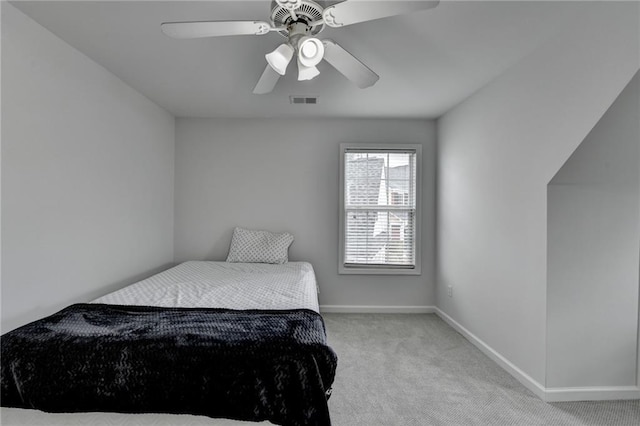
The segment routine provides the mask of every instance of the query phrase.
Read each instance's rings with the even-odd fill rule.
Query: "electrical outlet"
[[[450,297],[452,297],[452,294],[453,288],[450,284],[448,287],[447,285],[447,295]]]

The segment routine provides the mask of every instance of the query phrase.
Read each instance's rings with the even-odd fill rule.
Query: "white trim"
[[[321,313],[390,313],[413,314],[426,314],[435,313],[437,308],[434,306],[380,306],[358,305],[320,305],[320,309]]]
[[[500,366],[513,376],[528,389],[541,399],[546,401],[545,394],[545,388],[539,383],[500,354],[452,318],[437,307],[435,307],[435,313],[449,325],[461,334],[481,351]]]
[[[640,389],[640,315],[638,315],[637,332],[637,337],[636,366],[636,387]],[[637,305],[640,309],[640,292],[638,292],[638,305]],[[639,253],[639,261],[638,265],[640,270],[640,252]],[[638,283],[640,287],[640,271],[638,277],[639,278]]]
[[[475,346],[483,353],[505,370],[543,401],[550,402],[577,401],[600,401],[640,399],[640,386],[600,386],[573,388],[546,388],[506,358],[436,306],[384,306],[362,305],[320,305],[320,312],[325,313],[356,314],[370,313],[381,314],[436,314],[443,320]]]
[[[631,400],[640,399],[640,387],[636,386],[586,387],[558,388],[546,388],[456,321],[436,306],[386,306],[364,305],[320,305],[320,313],[389,313],[412,314],[436,314],[475,346],[482,352],[510,374],[542,400],[548,402],[589,401],[614,400]]]
[[[527,388],[544,401],[549,402],[616,400],[640,399],[640,387],[636,386],[587,387],[559,388],[546,388],[520,369],[499,353],[452,318],[436,306],[434,312],[448,324],[462,335],[479,349],[486,355],[509,373]]]
[[[386,144],[372,143],[340,143],[339,183],[340,187],[339,210],[339,220],[338,275],[395,275],[399,276],[410,275],[421,275],[422,251],[421,247],[422,199],[422,144],[400,144],[391,142]],[[414,268],[386,268],[382,267],[368,268],[366,266],[348,267],[344,265],[345,241],[345,165],[345,152],[350,149],[377,150],[404,150],[415,151],[416,155],[415,211],[414,226]]]
[[[637,386],[613,386],[611,387],[584,387],[562,388],[546,388],[545,392],[546,396],[545,401],[550,402],[584,401],[619,400],[640,399],[640,388]]]

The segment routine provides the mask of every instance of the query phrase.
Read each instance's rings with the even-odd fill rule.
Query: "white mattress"
[[[204,261],[188,261],[168,270],[96,299],[92,303],[170,307],[208,307],[234,309],[298,309],[305,308],[319,312],[316,278],[311,264],[304,262],[290,262],[280,265],[249,263],[235,263]]]

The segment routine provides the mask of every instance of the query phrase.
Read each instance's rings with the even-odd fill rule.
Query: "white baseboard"
[[[551,388],[546,388],[545,392],[546,396],[545,401],[550,402],[585,401],[620,400],[631,400],[640,399],[640,388],[637,386],[621,386],[617,387],[595,387]]]
[[[320,305],[320,311],[323,313],[391,313],[414,314],[420,314],[435,313],[436,308],[433,306],[379,306],[357,305]]]
[[[527,388],[544,401],[551,402],[618,400],[640,399],[640,388],[636,386],[602,387],[546,388],[524,372],[495,350],[437,307],[435,307],[435,313],[448,324],[462,335],[486,355],[509,373]]]
[[[538,397],[547,402],[589,401],[608,400],[619,400],[640,399],[640,386],[600,387],[546,388],[507,359],[483,341],[436,306],[385,306],[363,305],[321,305],[319,310],[323,313],[390,313],[413,314],[427,314],[434,313],[462,335],[482,352],[515,378]]]
[[[482,352],[517,379],[521,383],[541,399],[546,401],[545,392],[545,388],[539,383],[516,366],[507,359],[484,342],[436,306],[435,313],[448,324],[462,335],[473,344]]]

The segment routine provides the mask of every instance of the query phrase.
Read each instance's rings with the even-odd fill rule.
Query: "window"
[[[341,177],[339,274],[420,274],[420,240],[419,235],[420,201],[421,145],[383,145],[341,144]]]

